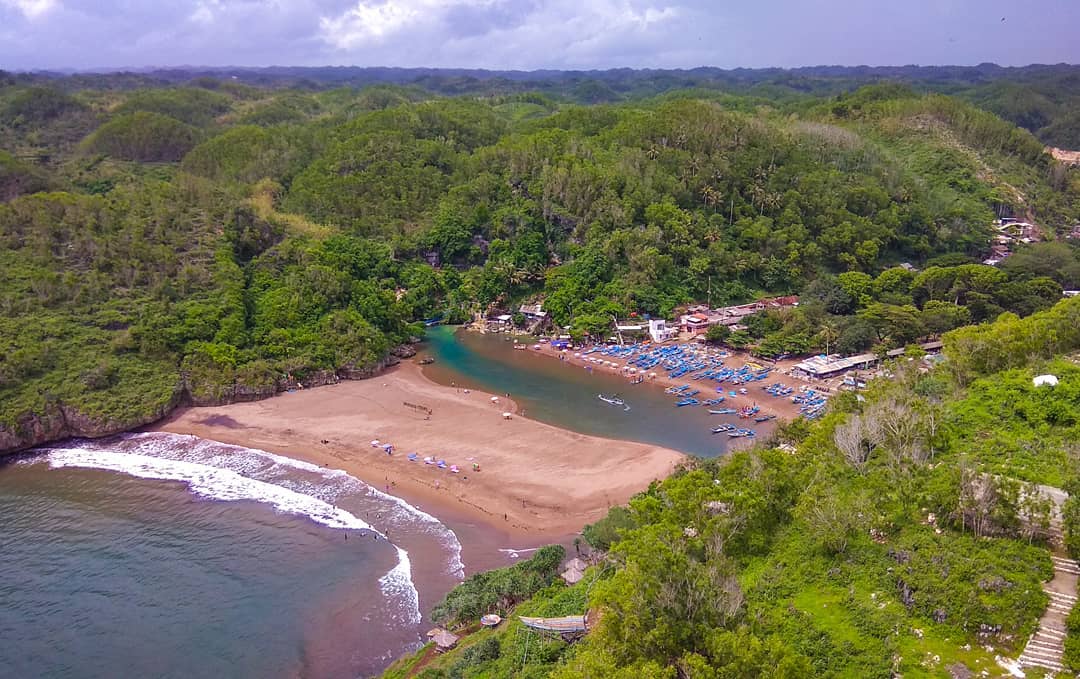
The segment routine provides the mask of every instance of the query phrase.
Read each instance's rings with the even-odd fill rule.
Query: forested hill
[[[829,343],[846,351],[893,347],[1009,311],[1022,316],[1047,308],[1080,283],[1077,249],[1063,238],[1078,221],[1078,172],[1054,161],[1033,135],[963,100],[891,84],[871,85],[841,96],[773,97],[697,89],[609,104],[580,105],[540,92],[442,98],[416,85],[323,89],[255,87],[236,80],[203,78],[167,87],[112,87],[138,75],[90,79],[4,76],[0,81],[0,448],[10,449],[72,433],[101,433],[156,419],[180,401],[207,403],[264,397],[299,381],[309,384],[368,374],[394,347],[422,333],[421,319],[463,320],[475,312],[541,298],[554,320],[578,335],[607,333],[613,315],[667,314],[692,301],[739,302],[770,294],[801,293],[804,299],[796,313],[759,315],[728,341],[769,354],[815,351]],[[977,264],[989,254],[995,215],[1033,220],[1042,243],[1022,246],[999,268]]]
[[[888,83],[906,85],[921,94],[938,93],[957,96],[993,112],[1030,131],[1047,144],[1068,149],[1080,149],[1080,66],[1063,64],[1002,67],[993,63],[974,66],[918,66],[872,67],[818,66],[797,68],[723,69],[706,67],[674,70],[654,69],[620,69],[581,71],[498,71],[465,69],[344,67],[193,68],[116,73],[57,73],[9,74],[9,78],[26,84],[43,83],[66,90],[156,88],[226,80],[256,87],[316,91],[342,87],[361,88],[376,85],[396,85],[410,87],[443,96],[503,96],[533,92],[567,103],[591,104],[641,100],[678,90],[699,89],[754,98],[760,103],[790,102],[806,98],[843,96],[865,85]]]

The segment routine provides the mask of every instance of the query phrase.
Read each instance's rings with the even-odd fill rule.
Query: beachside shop
[[[809,358],[792,367],[792,374],[796,376],[823,380],[839,376],[849,371],[869,369],[877,365],[879,359],[875,353],[865,353],[852,356],[844,357],[837,355],[820,355]]]

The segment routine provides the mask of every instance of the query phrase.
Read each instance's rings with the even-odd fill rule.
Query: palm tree
[[[710,185],[704,185],[700,192],[705,206],[713,206],[715,212],[715,207],[722,197],[719,191]]]
[[[829,322],[824,322],[819,333],[826,346],[826,356],[830,355],[830,345],[835,343],[839,338],[839,333],[833,323]]]

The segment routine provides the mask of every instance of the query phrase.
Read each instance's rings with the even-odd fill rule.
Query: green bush
[[[1066,668],[1074,672],[1080,672],[1080,604],[1073,607],[1068,616],[1066,622],[1066,630],[1067,634],[1064,645],[1063,663]]]
[[[475,574],[448,593],[444,599],[433,608],[430,618],[438,624],[453,625],[478,620],[482,615],[493,612],[504,614],[515,604],[527,598],[554,581],[565,554],[564,548],[557,545],[540,548],[531,559],[506,568]]]
[[[119,159],[142,162],[177,162],[197,143],[197,133],[193,128],[175,119],[156,113],[138,112],[119,116],[104,124],[84,141],[83,148],[90,152],[112,156]]]

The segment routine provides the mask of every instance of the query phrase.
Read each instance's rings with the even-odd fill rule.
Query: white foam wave
[[[449,551],[448,573],[456,576],[460,579],[464,578],[465,567],[461,557],[462,547],[455,533],[433,516],[408,503],[399,497],[382,492],[372,487],[371,492],[376,496],[389,501],[408,514],[424,522],[438,526],[450,535],[446,545]]]
[[[455,533],[435,517],[398,497],[379,490],[342,470],[320,466],[304,461],[278,455],[264,450],[231,445],[192,436],[155,432],[125,434],[121,438],[133,452],[149,454],[154,457],[182,458],[217,467],[227,468],[277,484],[333,504],[347,495],[369,495],[392,504],[394,509],[393,522],[400,524],[422,524],[445,548],[447,555],[447,573],[462,579],[464,575],[464,565],[461,557],[462,547]],[[317,482],[307,483],[288,473],[292,471],[299,471],[318,476]]]
[[[418,592],[412,581],[411,561],[406,550],[396,546],[398,557],[398,563],[379,580],[381,591],[388,596],[400,597],[410,603],[405,608],[408,618],[402,621],[411,624],[418,624],[423,620],[420,612]]]
[[[518,559],[520,555],[524,553],[528,553],[538,551],[539,548],[529,548],[521,549],[505,548],[501,548],[497,551],[508,554],[510,558]]]
[[[93,468],[119,472],[142,478],[179,481],[187,484],[192,493],[212,499],[227,501],[248,500],[263,502],[282,512],[306,516],[323,525],[333,528],[374,531],[370,525],[352,514],[320,500],[276,485],[249,478],[229,469],[133,453],[75,448],[48,448],[47,461],[53,468],[72,467]]]
[[[108,470],[142,478],[183,482],[194,495],[221,501],[249,500],[268,504],[280,512],[303,516],[329,528],[370,531],[386,539],[384,535],[355,515],[317,498],[274,484],[250,478],[230,469],[130,452],[82,448],[54,448],[45,450],[47,463],[53,468],[76,467]],[[419,594],[412,580],[411,562],[406,550],[395,546],[398,558],[397,564],[379,580],[380,588],[387,597],[404,601],[405,623],[418,624],[422,621],[419,605]]]

